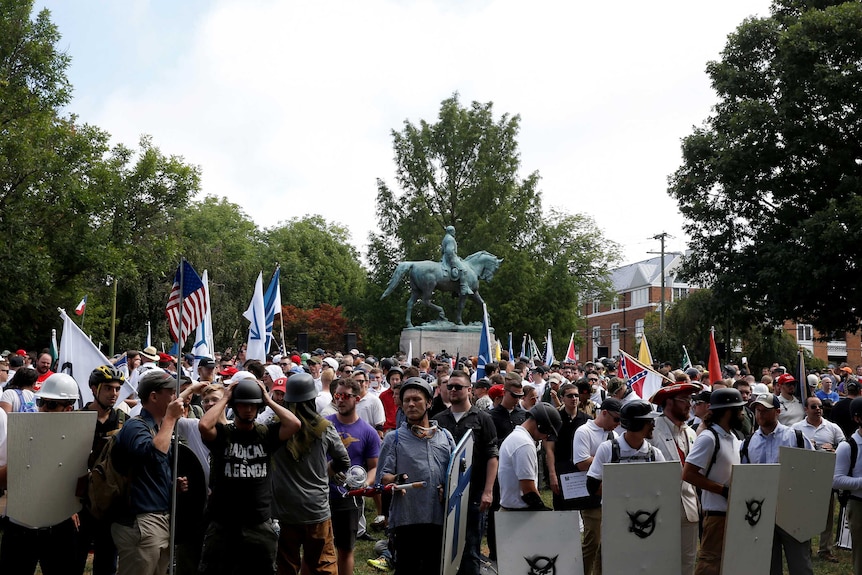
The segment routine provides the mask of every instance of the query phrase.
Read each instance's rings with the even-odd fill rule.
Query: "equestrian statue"
[[[455,240],[455,228],[447,225],[441,245],[442,261],[404,261],[399,263],[381,299],[391,294],[404,276],[409,274],[410,288],[411,295],[407,303],[406,318],[406,327],[412,327],[412,311],[414,305],[418,300],[437,312],[440,320],[447,321],[443,308],[431,302],[432,293],[436,290],[449,292],[459,297],[456,321],[457,325],[463,325],[462,312],[468,296],[479,305],[485,304],[478,291],[480,280],[490,281],[503,260],[483,250],[474,253],[463,259],[457,256],[457,244]]]

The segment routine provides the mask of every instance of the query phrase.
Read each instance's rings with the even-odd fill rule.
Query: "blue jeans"
[[[481,547],[481,543],[485,530],[487,519],[487,512],[479,511],[479,502],[469,502],[466,524],[465,543],[464,550],[460,566],[458,571],[458,575],[479,575],[482,562]]]

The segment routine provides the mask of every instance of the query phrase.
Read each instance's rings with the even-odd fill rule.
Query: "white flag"
[[[205,358],[209,358],[214,359],[214,341],[212,325],[212,319],[210,299],[210,294],[208,284],[208,270],[204,270],[202,277],[202,282],[204,289],[206,308],[203,320],[196,329],[194,344],[192,352],[195,358],[193,364],[191,378],[196,381],[198,380],[198,372],[197,370],[200,359]]]
[[[71,375],[77,381],[83,406],[93,401],[93,396],[88,384],[89,377],[93,370],[102,365],[111,364],[108,359],[79,327],[74,322],[63,309],[58,308],[63,324],[63,328],[60,343],[57,371]]]
[[[264,298],[262,282],[262,273],[260,273],[256,281],[254,293],[250,304],[243,316],[250,321],[249,332],[246,354],[246,359],[256,359],[262,362],[266,362],[266,351],[265,347],[266,337],[266,318]]]

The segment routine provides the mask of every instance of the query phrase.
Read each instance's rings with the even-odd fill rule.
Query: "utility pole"
[[[660,314],[660,332],[663,332],[664,327],[665,305],[665,240],[670,234],[663,232],[649,239],[660,240],[661,249],[660,253],[661,257],[660,271],[661,275]],[[647,252],[655,255],[658,252]]]

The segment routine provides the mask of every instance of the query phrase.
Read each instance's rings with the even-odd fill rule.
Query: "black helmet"
[[[404,373],[402,369],[401,368],[396,366],[397,367],[393,367],[388,370],[385,377],[387,382],[389,382],[389,380],[392,374],[397,373],[403,378]]]
[[[316,386],[313,378],[309,373],[295,373],[288,378],[286,385],[286,389],[285,396],[283,400],[284,403],[301,403],[316,398],[318,394]]]
[[[850,403],[850,414],[852,418],[857,416],[862,417],[862,397],[858,397],[853,399]]]
[[[620,424],[625,429],[634,432],[640,431],[645,427],[648,422],[658,418],[660,414],[652,410],[651,404],[643,400],[634,400],[623,405],[620,411]]]
[[[734,407],[740,407],[746,404],[738,390],[734,388],[721,388],[713,391],[710,397],[710,409],[716,409]]]
[[[559,432],[562,425],[562,419],[559,411],[548,403],[544,402],[539,402],[529,410],[528,415],[536,421],[537,427],[539,432],[548,436],[548,441],[556,441],[556,437]]]
[[[407,389],[419,389],[423,391],[429,401],[433,398],[433,391],[431,385],[423,379],[419,377],[412,377],[403,382],[400,391],[400,397],[403,402],[403,395]]]
[[[89,386],[94,387],[106,383],[114,382],[125,383],[125,376],[123,372],[112,365],[106,364],[98,367],[93,370],[89,377]]]
[[[248,378],[239,381],[234,388],[230,400],[231,408],[237,403],[257,404],[262,407],[263,401],[263,393],[257,380]]]

